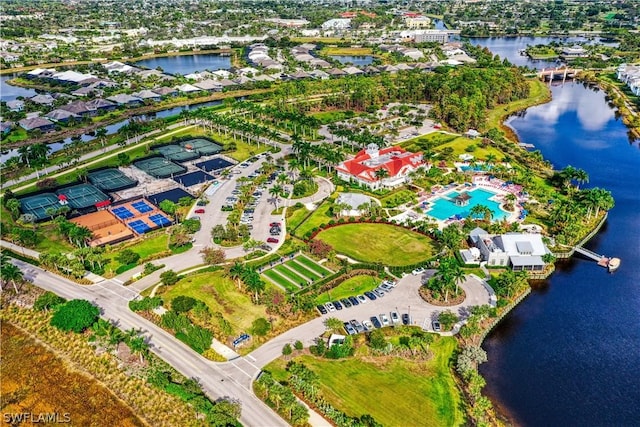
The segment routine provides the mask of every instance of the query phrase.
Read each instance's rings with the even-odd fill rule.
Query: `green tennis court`
[[[183,147],[188,150],[191,149],[199,153],[200,155],[205,156],[216,154],[222,150],[222,146],[204,138],[195,138],[189,140],[181,141],[180,144]]]
[[[58,197],[52,193],[44,193],[36,195],[30,196],[20,199],[20,209],[23,214],[31,214],[35,216],[37,220],[43,220],[51,217],[47,213],[47,209],[51,208],[57,210],[62,206],[59,202]]]
[[[162,154],[165,157],[170,160],[178,162],[183,162],[195,159],[200,157],[199,153],[195,151],[188,151],[183,147],[179,145],[166,145],[164,146],[156,147],[155,150]]]
[[[181,165],[174,163],[167,159],[160,157],[153,157],[133,162],[134,166],[152,176],[156,178],[167,178],[185,173],[188,169]]]
[[[67,198],[69,207],[76,209],[84,209],[95,205],[98,203],[111,199],[97,188],[90,184],[80,184],[55,191],[58,196],[63,195]]]
[[[117,191],[137,185],[137,181],[130,178],[117,169],[111,168],[109,169],[104,169],[91,172],[88,174],[88,178],[91,183],[92,184],[101,190],[109,192],[112,191]]]

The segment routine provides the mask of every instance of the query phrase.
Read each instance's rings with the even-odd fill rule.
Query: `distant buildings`
[[[273,18],[265,19],[265,22],[269,22],[277,25],[286,27],[295,28],[302,27],[310,23],[305,19],[291,19]]]
[[[404,21],[405,26],[410,29],[419,29],[428,28],[431,24],[431,19],[424,16],[419,15],[417,16],[405,16]]]
[[[575,45],[571,47],[563,47],[559,56],[563,59],[570,59],[586,57],[589,56],[587,52],[583,47],[578,45]]]
[[[351,27],[351,18],[337,18],[335,19],[331,19],[325,22],[321,26],[324,31],[330,30],[345,30]]]
[[[629,88],[636,96],[640,96],[640,65],[633,65],[621,64],[617,70],[617,79],[625,83]]]
[[[344,180],[358,183],[371,189],[388,188],[396,187],[405,183],[409,174],[417,169],[426,165],[422,153],[411,153],[399,147],[390,147],[381,149],[375,144],[369,144],[366,149],[361,151],[352,159],[343,162],[336,166],[338,177]]]
[[[448,33],[446,30],[424,29],[418,30],[409,30],[400,32],[400,37],[405,40],[409,40],[418,43],[436,42],[442,44],[448,43]]]

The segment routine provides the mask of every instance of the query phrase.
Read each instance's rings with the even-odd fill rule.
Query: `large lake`
[[[558,270],[546,281],[535,286],[533,291],[494,331],[483,344],[490,360],[480,368],[488,383],[486,390],[501,409],[518,425],[533,426],[638,426],[640,418],[640,383],[638,378],[640,355],[640,194],[637,188],[640,166],[640,149],[637,142],[629,142],[626,128],[606,103],[604,93],[586,88],[581,84],[571,83],[552,88],[553,100],[547,104],[530,108],[524,113],[507,121],[523,142],[534,144],[557,169],[570,165],[586,170],[590,177],[589,186],[606,188],[612,192],[616,202],[605,227],[586,247],[598,253],[622,258],[622,266],[612,275],[592,261],[576,258],[558,266]]]
[[[28,89],[16,86],[9,85],[7,81],[12,79],[16,76],[12,75],[0,75],[0,100],[5,102],[15,100],[19,95],[26,98],[36,95],[36,91],[32,89]]]
[[[147,59],[136,62],[135,65],[142,66],[151,69],[155,69],[159,67],[165,72],[171,74],[177,74],[186,75],[197,71],[227,69],[231,67],[231,56],[223,56],[216,54],[202,54],[200,55],[186,55],[162,57]]]

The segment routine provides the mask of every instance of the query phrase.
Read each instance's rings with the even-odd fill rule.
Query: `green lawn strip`
[[[426,362],[416,362],[397,358],[385,363],[372,363],[357,357],[338,360],[319,359],[312,356],[301,356],[294,360],[303,363],[319,376],[320,390],[325,399],[335,407],[354,417],[370,414],[381,424],[387,426],[458,426],[464,424],[464,415],[461,408],[461,398],[448,365],[457,344],[454,337],[440,337],[429,347],[434,357]],[[265,370],[273,372],[276,379],[285,379],[289,376],[284,369],[286,361],[279,359],[266,366]]]
[[[400,227],[384,224],[374,224],[362,223],[358,224],[347,224],[324,230],[315,237],[331,245],[338,252],[360,261],[365,262],[380,263],[393,266],[401,266],[419,263],[429,259],[435,252],[435,244],[431,239],[418,233]]]
[[[275,267],[274,266],[273,270],[291,280],[295,284],[301,287],[308,283],[308,279],[300,275],[289,269],[283,265],[279,265]]]
[[[322,276],[314,271],[299,263],[295,260],[287,261],[285,264],[289,267],[309,278],[315,281],[321,278]]]
[[[333,272],[305,256],[302,255],[295,258],[296,261],[308,268],[321,275],[321,276],[325,276],[333,273]]]
[[[188,296],[204,301],[213,313],[220,312],[232,325],[235,333],[249,329],[253,320],[262,317],[268,317],[264,306],[253,304],[249,295],[240,291],[235,282],[225,276],[221,270],[213,272],[195,273],[188,275],[170,287],[160,286],[159,292],[164,301],[164,305],[169,308],[171,300],[180,295]]]
[[[286,221],[288,230],[293,230],[302,222],[305,217],[309,212],[306,208],[302,207],[297,209],[289,215],[289,211],[295,208],[288,208]]]
[[[330,206],[331,208],[331,203],[325,201],[306,219],[295,231],[295,236],[302,238],[307,232],[320,225],[324,223],[328,223],[333,217],[328,213]]]
[[[489,111],[487,115],[486,129],[496,128],[500,129],[504,118],[513,113],[524,109],[530,106],[540,104],[550,99],[550,91],[546,84],[536,78],[529,80],[530,88],[529,98],[515,101],[505,105],[500,105]]]
[[[114,272],[122,265],[115,259],[121,251],[125,249],[129,249],[140,255],[140,259],[144,259],[154,254],[168,250],[168,237],[163,231],[158,233],[144,236],[144,238],[130,245],[121,246],[119,245],[114,247],[111,252],[106,253],[106,257],[111,257],[110,263],[105,266],[105,272],[114,271]]]
[[[286,289],[287,291],[294,292],[300,289],[292,283],[286,278],[276,272],[272,270],[267,270],[262,274],[269,280],[280,287]]]
[[[327,302],[358,295],[376,288],[381,282],[381,280],[375,277],[366,275],[355,276],[348,279],[329,291],[319,295],[316,299],[316,304],[323,304]]]

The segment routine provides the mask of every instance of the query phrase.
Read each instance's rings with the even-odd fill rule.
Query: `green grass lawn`
[[[294,229],[302,222],[305,217],[309,212],[305,207],[297,208],[290,207],[292,208],[287,208],[287,216],[286,220],[287,224],[287,229],[290,231]]]
[[[295,260],[288,261],[284,264],[290,268],[314,281],[318,280],[321,276],[312,270],[297,262]]]
[[[279,275],[273,270],[266,270],[262,275],[275,284],[276,284],[290,292],[294,292],[300,289],[284,278]]]
[[[272,269],[291,280],[295,284],[301,287],[306,283],[308,283],[308,280],[300,275],[289,269],[283,265],[278,265]]]
[[[328,275],[333,273],[321,265],[310,259],[304,256],[299,256],[295,258],[296,261],[311,270],[322,276]]]
[[[163,232],[157,232],[153,234],[144,236],[144,238],[137,242],[129,246],[122,246],[118,245],[112,248],[111,252],[107,253],[106,256],[111,258],[110,262],[105,267],[105,272],[115,272],[122,264],[117,261],[116,258],[121,251],[125,249],[130,249],[134,252],[140,255],[140,259],[144,259],[153,254],[168,250],[168,236]]]
[[[295,231],[294,236],[302,238],[309,231],[318,226],[324,223],[327,223],[333,218],[329,212],[329,208],[331,207],[331,203],[326,201],[320,205]]]
[[[320,52],[321,54],[326,55],[335,55],[358,56],[365,56],[369,55],[378,56],[373,54],[372,48],[354,47],[324,47]]]
[[[539,104],[545,102],[550,99],[550,91],[546,84],[536,78],[529,80],[530,88],[530,93],[529,97],[523,100],[519,100],[505,105],[501,105],[489,111],[487,116],[486,129],[496,128],[500,129],[503,120],[509,115],[513,113],[524,109],[530,106]]]
[[[303,356],[295,358],[297,362],[302,362],[319,376],[320,390],[325,399],[335,407],[354,417],[370,414],[382,425],[392,427],[399,426],[459,426],[464,424],[464,414],[461,409],[461,397],[457,389],[449,367],[449,362],[456,347],[456,339],[451,337],[440,337],[429,347],[435,356],[427,362],[414,362],[398,358],[382,363],[376,363],[356,357],[339,360],[320,359],[312,356]],[[286,361],[279,359],[266,366],[265,370],[271,371],[276,379],[281,381],[286,379],[288,375],[285,369]]]
[[[331,245],[337,252],[342,253],[354,259],[365,262],[380,262],[387,265],[396,266],[410,265],[422,262],[431,257],[435,252],[434,242],[427,237],[403,228],[385,224],[376,224],[358,223],[356,224],[347,224],[322,231],[315,237]]]
[[[316,298],[316,304],[321,304],[364,293],[365,291],[369,291],[377,287],[381,282],[381,280],[372,276],[364,275],[351,277],[334,288],[328,293],[323,293]]]
[[[316,112],[309,114],[311,116],[319,120],[321,124],[328,124],[338,122],[355,115],[351,112],[347,113],[347,110],[333,110],[329,111]]]
[[[267,318],[265,307],[253,304],[249,295],[238,290],[236,283],[225,276],[221,270],[213,272],[194,273],[187,276],[174,285],[168,288],[163,286],[159,288],[159,293],[162,297],[166,306],[170,306],[169,301],[180,295],[190,296],[205,302],[212,312],[221,312],[234,328],[234,333],[238,333],[249,329],[253,321],[260,317]]]

